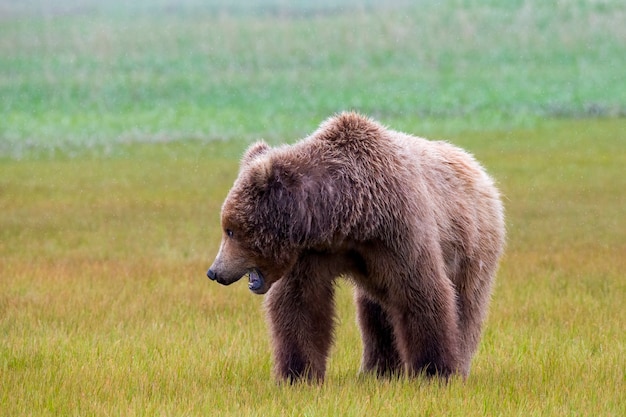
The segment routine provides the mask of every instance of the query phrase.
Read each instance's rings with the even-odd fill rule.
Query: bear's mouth
[[[266,285],[265,280],[262,274],[259,270],[255,268],[249,271],[248,276],[248,286],[250,291],[256,294],[264,294],[268,289]]]

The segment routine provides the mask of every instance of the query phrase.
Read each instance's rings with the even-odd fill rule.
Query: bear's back
[[[421,192],[422,205],[426,200],[433,208],[442,241],[466,247],[469,251],[478,250],[480,245],[489,242],[490,246],[501,247],[504,241],[504,211],[499,192],[493,180],[471,154],[458,147],[443,141],[432,141],[398,132],[391,131],[392,140],[405,152],[405,162],[410,165],[414,180],[425,185]]]

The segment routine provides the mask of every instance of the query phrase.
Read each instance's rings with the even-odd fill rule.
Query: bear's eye
[[[226,229],[226,231],[225,231],[228,237],[231,238],[233,237],[233,231],[230,229]]]

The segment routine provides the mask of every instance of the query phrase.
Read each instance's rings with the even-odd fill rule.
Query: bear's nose
[[[207,274],[208,278],[214,281],[217,279],[217,276],[216,272],[211,269],[210,268],[207,272]]]

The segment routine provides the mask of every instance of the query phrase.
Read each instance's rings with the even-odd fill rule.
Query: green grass
[[[474,130],[529,126],[542,117],[623,116],[626,112],[626,28],[626,6],[621,0],[545,2],[541,1],[422,1],[412,7],[399,0],[376,7],[371,2],[345,1],[343,7],[333,7],[331,2],[300,2],[290,7],[278,1],[258,1],[237,8],[224,1],[173,0],[126,2],[115,0],[104,6],[93,0],[0,2],[0,68],[0,156],[18,156],[93,148],[108,151],[118,143],[196,138],[201,140],[264,137],[275,142],[306,133],[330,113],[353,108],[401,126],[418,119],[421,132]]]
[[[277,0],[233,5],[221,1],[171,0],[97,3],[93,0],[0,2],[0,415],[286,415],[417,415],[626,416],[626,309],[626,176],[626,85],[623,74],[626,63],[626,6],[620,1],[424,1],[413,7],[396,0],[381,8],[373,2],[349,1],[337,9],[331,1],[297,3],[290,7]],[[444,385],[423,380],[382,381],[357,375],[361,351],[350,286],[341,284],[337,300],[340,322],[324,386],[277,386],[272,379],[268,336],[260,297],[250,294],[244,282],[224,289],[204,277],[220,242],[219,208],[236,175],[239,156],[251,139],[262,136],[274,143],[295,141],[333,112],[350,108],[365,112],[396,129],[451,141],[473,152],[498,181],[505,197],[509,243],[499,274],[486,330],[469,379]]]
[[[244,282],[226,289],[207,280],[204,274],[219,244],[219,206],[237,172],[237,156],[243,144],[232,142],[127,145],[117,156],[4,161],[0,166],[0,333],[0,415],[112,415],[365,415],[623,415],[626,409],[623,393],[626,388],[625,295],[626,241],[624,123],[620,120],[544,122],[532,130],[459,134],[448,138],[472,150],[499,180],[506,198],[510,242],[498,278],[486,332],[468,381],[443,385],[417,380],[381,381],[357,376],[361,349],[350,288],[342,284],[338,299],[340,324],[324,386],[276,386],[270,375],[269,343],[260,298],[249,293]]]

